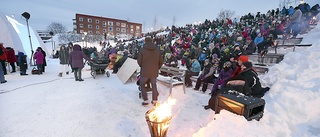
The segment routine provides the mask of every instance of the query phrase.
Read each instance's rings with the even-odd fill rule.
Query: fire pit
[[[151,136],[152,137],[166,137],[166,136],[172,116],[171,111],[171,107],[175,102],[175,100],[170,100],[170,102],[168,102],[161,104],[157,104],[156,107],[146,112],[145,117],[146,117],[146,121],[148,125]]]

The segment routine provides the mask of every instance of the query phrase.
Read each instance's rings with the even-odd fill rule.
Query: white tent
[[[12,47],[16,52],[20,51],[24,52],[29,58],[31,55],[31,48],[27,25],[22,24],[20,23],[16,20],[8,16],[1,13],[0,14],[0,29],[2,34],[0,34],[0,43],[3,43],[4,47]],[[29,26],[30,31],[30,35],[32,43],[32,48],[34,52],[38,47],[42,47],[43,50],[47,53],[48,53],[47,49],[39,36],[36,31],[32,31],[34,30]]]

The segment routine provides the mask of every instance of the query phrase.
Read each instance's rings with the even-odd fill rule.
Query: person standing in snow
[[[153,42],[151,37],[149,36],[145,38],[145,43],[143,47],[140,51],[138,55],[137,64],[141,67],[140,76],[140,86],[142,94],[143,101],[142,105],[147,105],[149,104],[148,100],[147,91],[145,85],[148,80],[150,80],[152,87],[152,99],[151,103],[154,104],[158,101],[158,96],[159,94],[157,88],[156,79],[158,76],[160,67],[162,66],[163,62],[163,58],[160,51]]]
[[[45,72],[45,66],[47,66],[46,59],[46,52],[40,47],[36,48],[39,49],[43,55],[44,56],[43,60],[42,69],[41,67],[42,72]]]
[[[2,63],[0,63],[0,83],[3,84],[1,83],[5,83],[8,81],[5,80],[4,73],[2,65]],[[5,55],[5,53],[1,47],[0,50],[0,55],[1,57],[4,53]]]
[[[20,68],[20,75],[23,76],[28,75],[27,73],[26,75],[26,70],[28,65],[27,64],[27,59],[25,58],[27,58],[25,54],[22,52],[18,51],[18,64]]]
[[[38,48],[35,53],[34,56],[35,61],[36,59],[36,64],[38,71],[39,76],[40,74],[44,74],[42,73],[43,71],[42,72],[43,66],[42,68],[44,61],[44,56],[41,51],[42,50]]]
[[[10,64],[12,68],[11,74],[12,73],[16,72],[16,68],[15,63],[17,62],[17,58],[16,58],[14,49],[10,47],[6,47],[8,53],[7,60],[9,64],[10,62]]]
[[[69,73],[68,64],[69,66],[69,52],[67,48],[66,49],[65,45],[62,45],[60,48],[59,54],[60,66],[60,72],[58,76],[61,77],[62,77],[63,72],[66,72],[66,75],[70,74]]]
[[[81,77],[82,73],[81,75],[82,68],[83,70],[84,64],[83,59],[89,60],[90,61],[89,57],[86,56],[82,50],[81,52],[81,48],[80,45],[76,44],[73,47],[73,51],[70,53],[69,58],[69,63],[71,64],[72,68],[74,71],[75,82],[76,81],[84,81]]]
[[[2,65],[2,69],[4,73],[5,76],[7,73],[6,65],[5,64],[6,59],[7,61],[7,56],[8,54],[6,49],[4,48],[3,43],[0,43],[0,48],[2,49],[3,53],[4,54],[0,55],[0,62]]]

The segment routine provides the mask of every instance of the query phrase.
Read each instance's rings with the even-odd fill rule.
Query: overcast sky
[[[83,0],[0,0],[0,4],[1,6],[0,11],[7,15],[14,15],[16,20],[24,24],[24,19],[20,14],[26,11],[31,14],[29,25],[36,30],[45,30],[48,25],[53,22],[57,22],[63,24],[70,30],[73,28],[72,21],[75,17],[75,13],[79,13],[100,16],[125,20],[129,20],[131,22],[141,23],[143,26],[143,31],[147,31],[152,28],[155,17],[157,18],[157,29],[161,26],[172,26],[174,16],[176,19],[175,25],[181,26],[189,23],[193,23],[197,21],[203,21],[207,18],[211,20],[216,18],[218,13],[222,9],[234,10],[237,16],[243,15],[250,12],[255,13],[258,11],[265,13],[270,9],[274,9],[279,7],[279,0],[163,0],[159,1],[153,0],[89,0],[91,1]],[[319,0],[304,0],[310,4],[311,7]],[[291,0],[293,5],[295,4],[295,0]],[[296,4],[298,4],[300,0],[296,0]]]

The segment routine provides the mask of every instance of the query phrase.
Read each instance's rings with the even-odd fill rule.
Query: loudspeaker
[[[215,113],[218,113],[223,109],[227,110],[236,114],[244,116],[248,121],[252,121],[250,120],[254,119],[258,121],[262,118],[264,111],[265,104],[265,100],[264,100],[260,98],[253,97],[237,94],[239,93],[224,93],[222,94],[218,94],[215,101]]]

